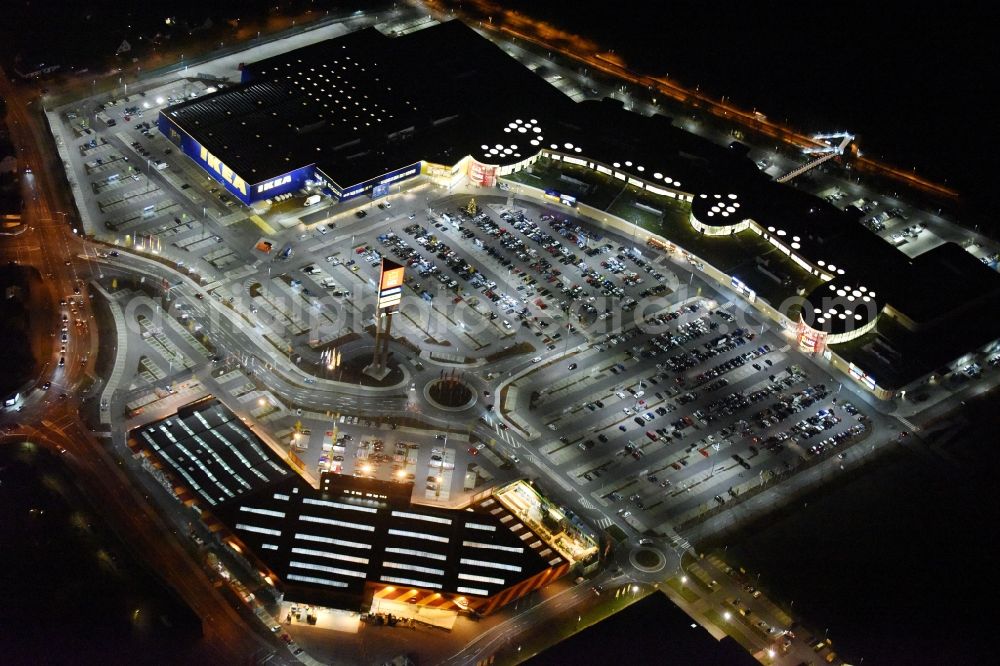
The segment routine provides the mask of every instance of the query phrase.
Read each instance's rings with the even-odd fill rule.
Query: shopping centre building
[[[802,301],[794,320],[783,321],[784,305],[758,293],[772,282],[792,282],[794,277],[762,260],[742,271],[722,271],[721,281],[795,333],[801,350],[823,355],[880,398],[931,377],[971,354],[991,354],[1000,336],[1000,321],[976,316],[1000,304],[1000,277],[960,248],[948,243],[913,259],[858,224],[860,210],[842,210],[789,185],[778,184],[756,167],[741,144],[719,145],[676,127],[668,116],[631,114],[616,100],[575,102],[460,21],[453,21],[392,38],[370,28],[242,66],[242,84],[164,109],[159,118],[160,130],[240,201],[260,207],[280,194],[321,194],[338,201],[384,196],[403,181],[421,176],[449,186],[463,182],[490,188],[541,160],[596,174],[625,189],[690,207],[690,226],[722,245],[739,236],[753,235],[789,259],[811,287],[787,294]],[[556,201],[587,203],[586,193],[568,197],[555,192]],[[670,229],[663,228],[657,242],[674,249]],[[692,257],[696,266],[711,265],[711,257]]]
[[[206,399],[180,409],[174,415],[132,430],[129,443],[164,475],[180,499],[201,512],[202,519],[236,552],[245,557],[264,579],[280,587],[286,601],[359,611],[399,599],[429,610],[487,614],[559,578],[578,564],[596,562],[598,548],[590,536],[528,483],[520,481],[484,491],[459,510],[411,504],[412,484],[325,473],[315,489],[216,399]]]

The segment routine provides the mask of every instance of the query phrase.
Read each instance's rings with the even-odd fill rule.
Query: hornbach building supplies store
[[[327,473],[323,474],[317,490],[298,475],[236,416],[214,398],[183,407],[176,414],[131,431],[128,443],[174,482],[175,493],[187,504],[201,511],[204,522],[226,543],[247,558],[282,589],[287,601],[358,611],[404,594],[406,601],[441,610],[466,611],[487,614],[566,574],[577,562],[596,558],[597,546],[570,525],[554,530],[552,525],[538,526],[527,505],[540,496],[525,482],[516,482],[481,494],[464,509],[444,509],[410,504],[412,485]]]

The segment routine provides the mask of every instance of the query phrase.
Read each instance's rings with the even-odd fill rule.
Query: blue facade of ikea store
[[[165,114],[161,113],[158,119],[158,127],[162,134],[181,149],[184,154],[195,162],[211,177],[221,184],[232,195],[247,205],[283,194],[302,190],[307,180],[324,181],[333,198],[339,201],[346,201],[367,194],[371,196],[375,188],[380,185],[389,186],[420,174],[421,163],[417,162],[347,188],[342,188],[313,164],[302,166],[286,173],[257,183],[247,183],[243,177],[231,169],[217,157],[213,155],[196,140],[170,120]]]
[[[233,171],[183,130],[177,126],[165,115],[161,113],[158,119],[158,127],[162,134],[181,149],[184,154],[195,162],[211,177],[220,183],[231,194],[245,204],[249,204],[289,192],[294,192],[304,187],[306,180],[312,178],[315,172],[315,165],[308,165],[300,167],[280,176],[256,183],[247,183],[241,175]]]

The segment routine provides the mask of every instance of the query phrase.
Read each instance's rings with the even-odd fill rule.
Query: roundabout
[[[655,573],[663,570],[666,564],[666,558],[662,552],[648,547],[640,547],[633,550],[629,553],[629,561],[637,570],[646,573]]]
[[[461,380],[450,378],[434,379],[423,387],[423,394],[429,403],[438,408],[445,411],[455,412],[464,411],[474,406],[477,401],[477,394],[473,389]]]

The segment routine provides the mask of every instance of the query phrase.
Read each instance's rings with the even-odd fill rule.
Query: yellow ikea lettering
[[[206,147],[200,146],[200,157],[209,167],[220,175],[224,181],[228,182],[245,196],[247,195],[247,186],[244,180],[223,163],[216,157],[207,151]]]

